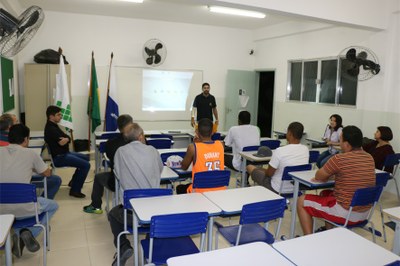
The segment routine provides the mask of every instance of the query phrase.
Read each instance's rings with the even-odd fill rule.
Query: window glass
[[[303,92],[302,101],[313,102],[317,101],[316,100],[316,90],[317,86],[316,81],[318,74],[318,61],[311,61],[309,62],[305,62],[304,65],[304,90]]]
[[[291,73],[289,97],[289,100],[296,100],[300,101],[301,91],[301,87],[302,67],[302,62],[292,62],[291,65]]]
[[[321,82],[320,89],[319,102],[322,103],[328,103],[333,104],[335,103],[336,95],[336,91],[337,69],[337,60],[322,60],[321,63]]]

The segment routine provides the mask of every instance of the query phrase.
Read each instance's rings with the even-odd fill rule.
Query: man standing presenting
[[[361,130],[355,126],[346,126],[342,131],[340,138],[340,146],[343,153],[336,154],[328,160],[326,164],[316,172],[314,181],[325,182],[333,175],[335,179],[335,185],[333,190],[324,190],[318,195],[305,194],[298,198],[297,210],[301,225],[304,235],[311,234],[313,222],[311,217],[316,217],[323,218],[330,221],[343,224],[348,214],[351,201],[354,193],[357,189],[375,186],[375,164],[371,155],[361,149],[363,136]],[[370,207],[354,207],[349,225],[357,223],[366,219],[369,212]],[[326,229],[329,229],[333,227],[331,223],[325,223]]]
[[[210,87],[209,83],[203,83],[202,86],[202,93],[196,96],[194,101],[193,104],[191,122],[192,127],[195,127],[196,123],[197,122],[201,120],[199,119],[207,118],[213,121],[213,114],[215,118],[215,126],[219,125],[218,124],[218,113],[217,108],[216,101],[214,96],[210,94]]]
[[[71,167],[76,167],[76,171],[73,175],[71,180],[68,184],[71,188],[69,195],[78,198],[83,198],[87,195],[80,193],[90,168],[89,159],[86,155],[74,152],[70,152],[69,149],[70,137],[61,130],[57,124],[59,123],[62,117],[61,110],[58,106],[49,106],[46,111],[47,121],[44,132],[45,140],[48,145],[54,163],[56,167],[62,167],[66,166]]]

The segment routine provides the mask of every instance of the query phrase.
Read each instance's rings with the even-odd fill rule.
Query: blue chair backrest
[[[264,201],[255,203],[247,204],[243,206],[241,215],[240,220],[240,224],[253,224],[255,223],[266,222],[280,218],[283,218],[286,205],[286,200],[282,198],[283,199],[279,199],[268,201]]]
[[[374,185],[379,186],[385,187],[386,186],[388,181],[390,177],[390,174],[386,172],[381,172],[383,173],[376,173],[376,184]]]
[[[292,178],[289,174],[290,172],[301,171],[305,171],[313,169],[311,164],[303,164],[305,165],[290,166],[286,166],[284,169],[282,176],[282,180],[292,180]]]
[[[123,198],[124,200],[124,208],[127,209],[132,209],[132,207],[129,201],[130,199],[135,198],[153,197],[160,196],[172,195],[173,194],[173,190],[172,189],[152,188],[149,188],[145,189],[132,189],[126,190],[125,189]]]
[[[112,139],[117,137],[122,133],[118,132],[107,132],[109,133],[105,133],[98,137],[98,139]]]
[[[211,138],[213,141],[217,140],[221,140],[221,133],[217,132],[215,133],[211,136]]]
[[[11,204],[22,203],[37,202],[36,187],[36,186],[32,184],[14,183],[0,183],[0,203],[3,204]]]
[[[102,142],[99,144],[99,152],[101,153],[105,153],[105,151],[106,141]]]
[[[316,150],[310,150],[309,153],[309,163],[316,163],[318,158],[319,158],[320,154],[320,152]]]
[[[264,140],[260,142],[260,146],[264,146],[268,147],[272,150],[276,149],[276,148],[280,147],[281,141],[279,140]]]
[[[198,172],[194,174],[194,178],[193,183],[192,185],[193,189],[200,188],[205,188],[228,187],[229,185],[230,175],[230,171],[228,170],[216,170],[214,171],[208,171]]]
[[[257,151],[260,146],[258,145],[254,145],[256,146],[249,146],[243,147],[243,150],[241,151]]]
[[[376,186],[372,187],[368,187],[366,188],[357,189],[354,194],[350,205],[351,207],[358,206],[365,206],[370,205],[378,201],[380,197],[383,187],[381,186]]]
[[[165,163],[169,157],[174,155],[179,156],[183,158],[185,157],[186,153],[185,151],[181,152],[169,152],[160,154],[162,162]]]
[[[193,213],[187,213],[164,215],[159,215],[151,217],[150,230],[150,237],[161,238],[179,237],[202,233],[206,233],[208,218],[208,212],[195,212]]]
[[[400,153],[396,153],[398,154],[391,154],[386,156],[384,164],[384,167],[389,167],[397,165],[400,163]]]
[[[153,139],[160,138],[170,138],[168,139],[173,140],[173,136],[168,134],[151,134],[147,137],[151,138],[155,138]]]
[[[149,139],[147,140],[147,144],[152,146],[157,149],[167,149],[171,148],[172,144],[172,141],[170,139],[166,138],[164,139]]]

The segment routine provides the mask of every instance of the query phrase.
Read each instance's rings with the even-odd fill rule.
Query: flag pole
[[[73,129],[70,129],[68,130],[71,138],[72,147],[75,152],[75,146],[73,134]],[[63,55],[63,51],[61,47],[59,47],[58,51],[61,57]],[[72,103],[72,99],[71,97],[71,101]]]
[[[111,54],[110,64],[109,73],[107,88],[106,103],[106,109],[108,105],[108,101],[110,86],[111,71],[113,56],[113,51]],[[104,117],[104,121],[103,130],[106,131],[107,117],[107,112],[105,112]]]
[[[91,122],[92,104],[92,72],[94,56],[94,51],[92,51],[91,65],[90,70],[90,74],[89,91],[89,101],[88,112],[89,110],[88,119],[88,151],[90,152],[91,134]]]

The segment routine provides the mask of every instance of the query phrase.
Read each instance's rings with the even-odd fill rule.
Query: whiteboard
[[[145,68],[122,66],[115,66],[115,71],[117,87],[117,102],[119,106],[119,114],[131,114],[135,121],[173,121],[190,120],[191,114],[191,107],[195,97],[202,92],[201,87],[203,80],[203,71],[199,70],[173,70]],[[96,67],[99,87],[101,113],[103,119],[105,110],[109,67],[107,66]],[[163,80],[151,82],[143,82],[143,75],[147,76],[155,72],[163,73],[165,77],[173,74],[177,82],[174,87],[174,80],[167,82]],[[185,83],[188,87],[186,94],[183,89],[177,89],[183,81],[179,78],[183,76],[184,78],[190,77],[190,82]],[[153,103],[155,108],[149,108],[148,105],[144,105],[144,99],[148,99],[154,97],[159,97]],[[142,86],[151,83],[153,87],[147,87],[147,90]],[[176,100],[180,99],[177,103],[173,103],[174,98]],[[170,110],[175,106],[178,110]],[[157,75],[153,78],[157,79]]]

